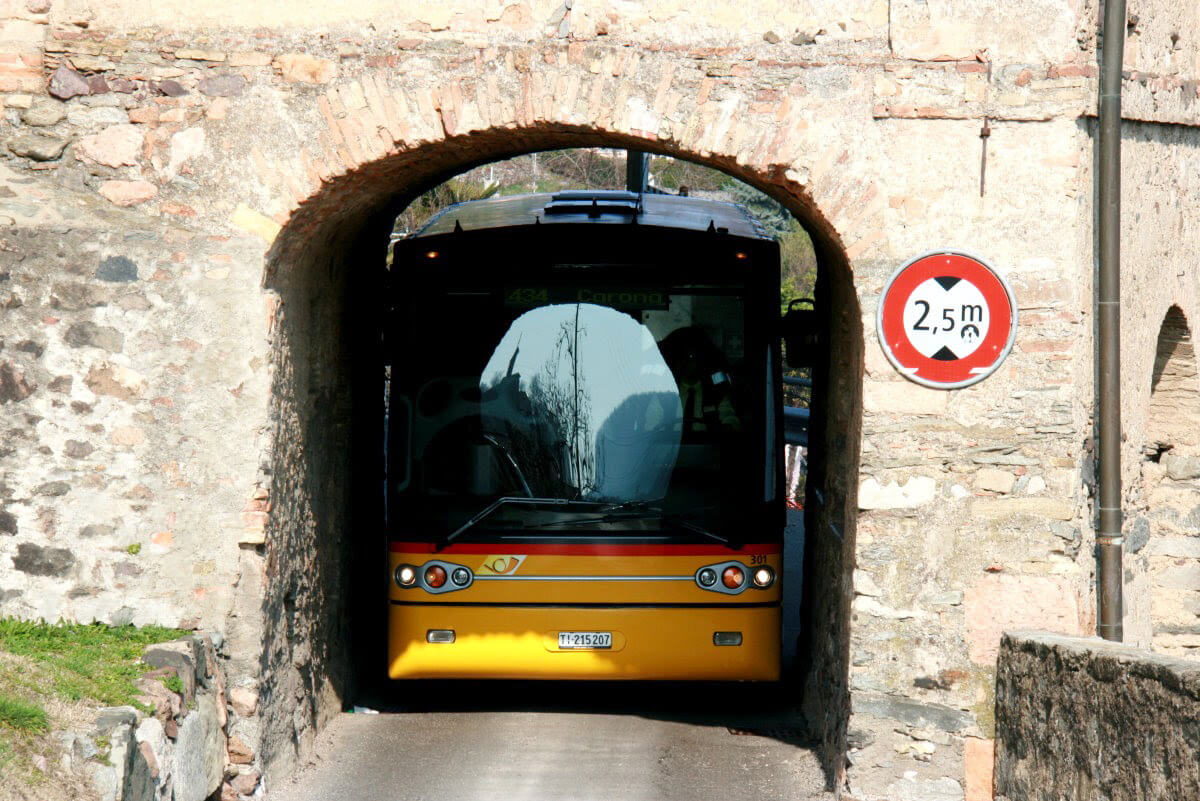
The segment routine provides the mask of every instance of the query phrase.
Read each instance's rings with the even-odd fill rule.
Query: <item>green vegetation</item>
[[[393,231],[398,234],[417,230],[439,211],[451,205],[462,202],[484,199],[497,193],[500,188],[498,184],[476,180],[471,172],[466,175],[451,179],[435,187],[417,198],[401,213],[394,224]]]
[[[39,791],[28,795],[28,789],[45,785],[49,777],[37,766],[56,759],[56,746],[47,733],[53,728],[61,728],[66,721],[54,717],[66,714],[62,702],[83,702],[98,705],[137,705],[135,680],[150,668],[139,661],[145,646],[182,637],[187,632],[159,627],[108,626],[103,624],[47,624],[0,618],[0,778],[4,788],[17,788],[18,797],[44,797]],[[108,745],[98,743],[104,753]]]
[[[62,703],[74,701],[105,706],[137,705],[137,678],[151,668],[139,661],[145,646],[178,638],[187,634],[174,628],[65,624],[49,624],[0,618],[0,777],[5,788],[17,788],[18,797],[42,797],[42,793],[27,794],[29,789],[39,787],[49,780],[39,765],[56,758],[56,747],[48,735],[51,728],[61,728],[66,722],[53,716],[65,714]],[[107,751],[107,743],[99,743],[102,753]]]
[[[140,552],[141,548],[141,543],[134,543],[127,546],[126,551],[131,555],[136,555]]]
[[[39,705],[21,699],[0,694],[0,726],[5,726],[19,731],[33,733],[44,733],[48,728],[48,720],[45,710]]]
[[[184,686],[180,677],[176,673],[168,676],[163,677],[162,682],[167,689],[177,694],[182,695],[184,691]]]
[[[0,618],[0,651],[30,660],[43,674],[35,690],[41,694],[50,694],[67,701],[90,700],[106,705],[133,704],[137,692],[134,681],[149,668],[138,662],[146,645],[175,639],[186,634],[180,630],[158,627],[108,626],[100,623],[86,624],[61,623],[54,625]],[[18,676],[6,677],[4,667],[0,663],[0,689],[4,688],[6,678],[21,686],[25,682]]]

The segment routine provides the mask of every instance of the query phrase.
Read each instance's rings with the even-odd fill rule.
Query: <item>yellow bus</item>
[[[491,198],[452,206],[394,246],[386,342],[390,363],[387,418],[388,674],[393,679],[429,678],[732,680],[772,681],[780,678],[783,492],[777,245],[741,206],[673,195],[587,191]]]

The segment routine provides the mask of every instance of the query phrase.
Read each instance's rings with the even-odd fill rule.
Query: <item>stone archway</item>
[[[640,85],[615,81],[616,101],[582,69],[565,69],[544,77],[521,71],[519,61],[505,77],[508,92],[493,80],[445,81],[415,98],[376,73],[328,90],[292,114],[310,125],[305,145],[284,156],[293,166],[280,181],[287,194],[266,202],[284,222],[268,254],[264,284],[272,294],[273,436],[264,613],[263,753],[270,772],[284,773],[313,733],[352,696],[351,574],[362,530],[372,524],[356,468],[374,435],[361,412],[373,355],[370,331],[365,327],[382,273],[371,266],[380,261],[394,215],[422,191],[473,165],[532,151],[578,146],[631,147],[699,162],[753,185],[785,204],[810,231],[822,266],[817,293],[829,319],[831,370],[816,379],[827,389],[814,400],[814,416],[826,424],[810,468],[819,501],[810,513],[806,573],[818,579],[805,582],[806,712],[823,744],[831,784],[840,779],[849,711],[848,674],[850,577],[853,565],[863,342],[861,315],[847,257],[871,245],[875,187],[837,171],[846,154],[815,150],[800,160],[803,143],[788,123],[786,98],[767,116],[743,96],[712,108],[700,97],[696,110],[676,125],[661,116],[671,102],[674,65],[663,63],[661,75]]]
[[[1141,622],[1150,629],[1140,635],[1156,650],[1177,655],[1200,655],[1200,539],[1195,535],[1200,517],[1198,482],[1200,478],[1200,380],[1190,326],[1180,307],[1171,305],[1160,326],[1153,363],[1141,475],[1147,504],[1145,530],[1133,532],[1133,544],[1144,550],[1140,572],[1149,595],[1149,614]]]

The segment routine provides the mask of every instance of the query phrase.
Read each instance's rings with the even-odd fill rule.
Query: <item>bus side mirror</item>
[[[790,302],[788,309],[782,319],[781,332],[785,345],[786,364],[792,368],[800,368],[813,367],[818,357],[821,344],[821,337],[819,331],[819,321],[813,299],[799,298]],[[811,308],[799,308],[803,304],[807,304]]]

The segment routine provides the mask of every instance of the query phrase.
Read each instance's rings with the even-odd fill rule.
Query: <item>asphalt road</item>
[[[703,801],[710,799],[827,800],[825,778],[817,757],[800,736],[801,723],[778,686],[752,687],[742,685],[549,683],[504,682],[500,683],[431,683],[420,686],[421,706],[399,707],[383,699],[381,714],[342,714],[318,738],[311,761],[288,786],[275,787],[269,797],[275,801],[528,801]]]

